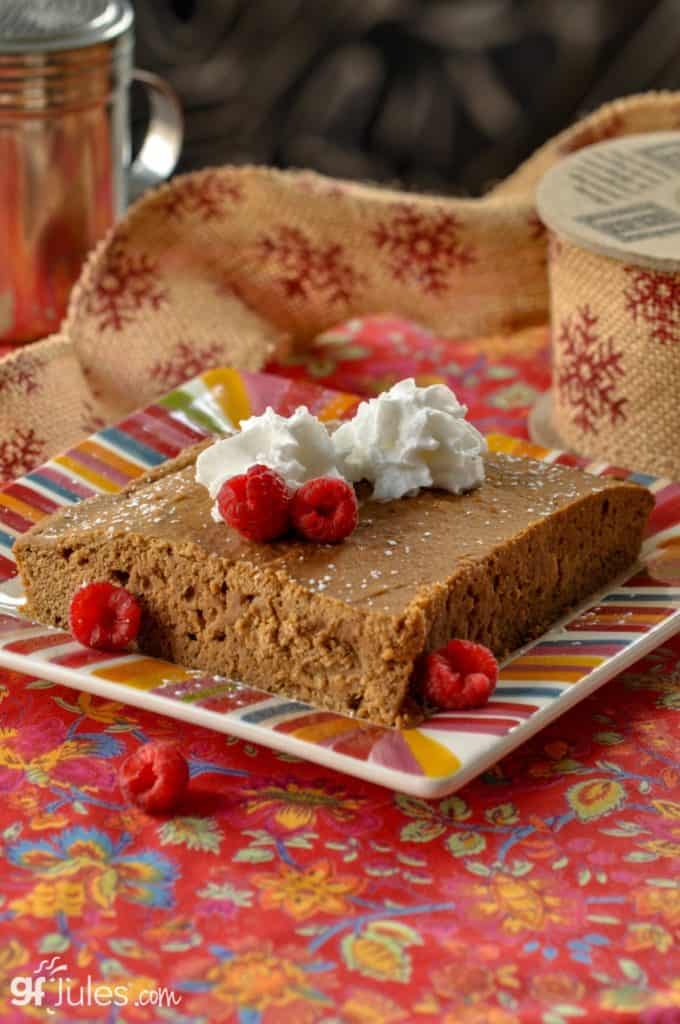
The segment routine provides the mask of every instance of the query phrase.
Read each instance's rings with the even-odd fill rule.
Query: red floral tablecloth
[[[431,803],[387,791],[249,744],[0,669],[0,841],[3,861],[0,910],[0,1021],[111,1022],[365,1024],[430,1021],[434,1024],[568,1024],[573,1021],[669,1024],[680,1021],[680,971],[676,944],[680,935],[680,644],[679,637],[613,681],[455,796]],[[547,338],[543,328],[504,338],[448,342],[386,317],[345,325],[320,337],[309,356],[274,370],[369,394],[406,375],[451,382],[482,429],[525,434],[526,410],[548,381]],[[115,774],[122,758],[142,741],[158,737],[178,739],[191,762],[190,798],[177,816],[159,821],[123,805]],[[72,1004],[44,1014],[63,992],[67,972]]]

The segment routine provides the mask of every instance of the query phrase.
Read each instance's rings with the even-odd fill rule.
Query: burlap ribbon
[[[61,333],[0,360],[0,479],[18,475],[83,436],[212,364],[227,363],[251,370],[346,317],[387,310],[413,318],[450,337],[514,331],[549,318],[545,231],[534,210],[534,188],[547,169],[564,154],[613,135],[680,127],[680,93],[654,93],[624,99],[605,106],[548,143],[508,179],[479,200],[426,197],[332,180],[307,172],[282,172],[256,167],[211,169],[182,177],[140,200],[91,255],[76,286]],[[622,461],[643,467],[655,444],[642,445],[633,430]]]
[[[577,452],[664,476],[680,478],[680,274],[643,268],[597,254],[558,237],[551,237],[550,271],[552,304],[553,370],[553,422],[563,442]]]

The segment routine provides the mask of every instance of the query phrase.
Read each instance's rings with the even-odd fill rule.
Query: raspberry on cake
[[[40,621],[66,626],[71,595],[85,582],[102,579],[123,584],[143,607],[138,642],[141,651],[311,703],[392,726],[421,718],[427,701],[418,685],[418,665],[454,638],[484,644],[499,658],[541,633],[567,610],[634,562],[653,500],[646,488],[609,478],[596,478],[571,468],[485,452],[484,439],[463,419],[465,410],[443,386],[419,389],[404,383],[361,407],[357,418],[331,435],[304,409],[286,420],[270,412],[245,423],[243,431],[201,450],[188,451],[113,495],[99,496],[59,511],[33,528],[14,546],[32,615]],[[266,543],[250,542],[213,511],[221,484],[257,463],[275,470],[293,491],[321,475],[357,484],[358,523],[345,539],[333,545],[291,535]],[[467,683],[479,697],[480,678]],[[464,675],[485,675],[478,667]]]
[[[82,644],[98,649],[112,652],[122,650],[136,640],[141,618],[141,608],[136,598],[123,587],[114,585],[110,581],[87,582],[75,592],[69,605],[69,627],[74,637]]]
[[[291,513],[294,527],[299,535],[317,543],[337,543],[345,539],[356,528],[358,520],[358,508],[356,496],[353,487],[344,480],[331,477],[323,477],[308,481],[299,488],[293,496]]]
[[[434,708],[450,710],[480,707],[486,704],[495,687],[498,676],[498,663],[490,650],[482,645],[466,640],[454,639],[437,651],[424,655],[416,677],[423,700]]]
[[[278,473],[264,465],[256,464],[245,472],[229,479],[222,484],[217,495],[217,508],[222,519],[249,540],[263,543],[276,539],[286,534],[290,526],[290,494],[286,483]]]

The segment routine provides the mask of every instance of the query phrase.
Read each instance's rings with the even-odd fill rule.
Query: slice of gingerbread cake
[[[140,604],[139,650],[333,710],[396,726],[422,716],[422,701],[416,681],[419,659],[455,638],[475,640],[502,656],[539,635],[567,610],[635,562],[653,499],[644,487],[528,459],[486,453],[483,439],[464,419],[465,410],[445,387],[423,388],[404,382],[360,408],[357,417],[331,434],[303,408],[286,420],[270,412],[245,422],[240,432],[184,454],[136,481],[118,494],[98,496],[49,516],[16,542],[15,551],[28,600],[28,613],[40,621],[68,628],[72,597],[84,584],[106,580],[128,590]]]

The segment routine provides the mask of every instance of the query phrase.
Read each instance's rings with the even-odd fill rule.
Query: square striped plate
[[[0,666],[183,719],[268,746],[415,796],[434,798],[453,792],[583,698],[680,629],[680,484],[629,473],[601,463],[593,464],[516,439],[491,435],[489,445],[494,450],[583,467],[591,473],[633,479],[649,487],[656,498],[640,565],[616,585],[595,596],[536,641],[513,655],[502,667],[497,690],[487,706],[476,711],[439,713],[413,730],[391,730],[262,692],[238,683],[136,654],[114,656],[82,648],[67,633],[32,623],[20,615],[21,590],[12,555],[13,540],[49,512],[98,492],[116,493],[127,482],[199,440],[270,405],[284,415],[303,403],[324,420],[352,416],[359,398],[264,374],[250,374],[215,368],[112,427],[107,428],[0,491]]]

